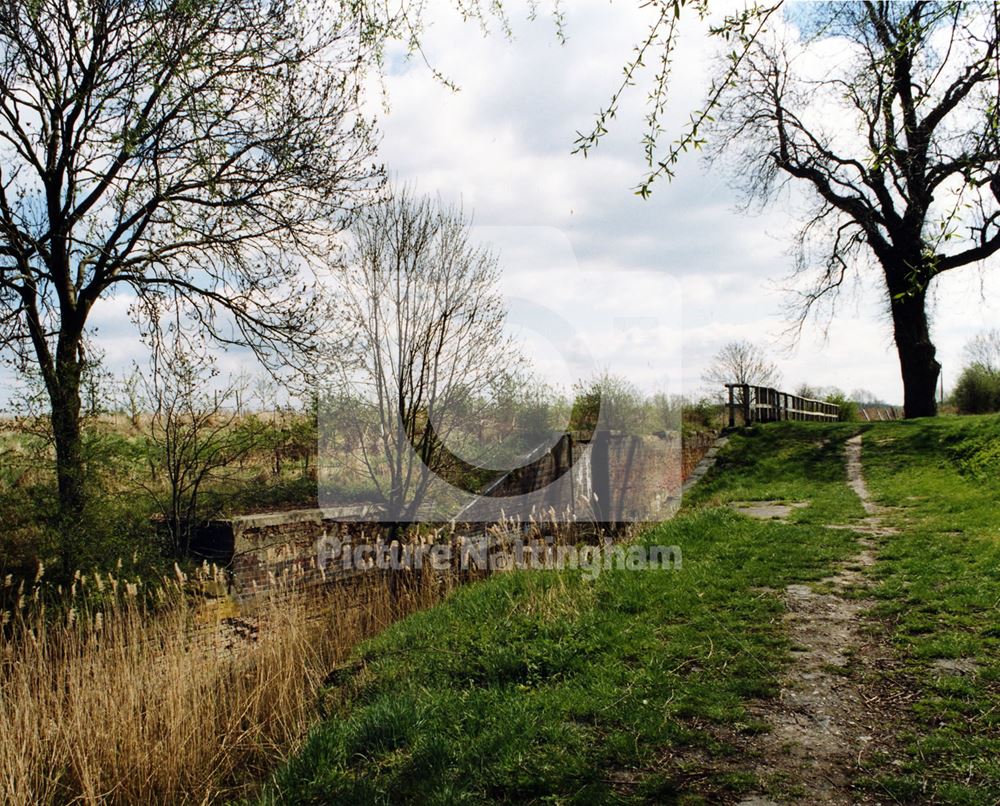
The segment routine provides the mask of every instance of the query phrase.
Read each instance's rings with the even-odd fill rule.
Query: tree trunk
[[[80,384],[82,361],[80,353],[80,336],[64,332],[59,338],[54,369],[48,388],[51,405],[51,419],[55,446],[60,528],[63,538],[63,555],[64,571],[70,571],[76,546],[73,537],[76,533],[85,503],[83,446],[82,438]]]
[[[904,416],[908,418],[935,416],[937,412],[936,392],[941,366],[935,357],[936,349],[930,338],[926,309],[926,288],[921,289],[909,288],[894,292],[890,284],[890,300],[894,331],[894,336],[899,358],[904,390]]]

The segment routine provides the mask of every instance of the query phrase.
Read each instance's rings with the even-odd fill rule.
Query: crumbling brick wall
[[[334,509],[302,509],[245,515],[211,521],[198,530],[191,551],[196,556],[229,569],[231,583],[230,592],[238,595],[266,589],[280,582],[285,585],[314,583],[322,579],[325,573],[317,566],[317,544],[323,537],[356,538],[375,529],[372,509],[364,507]]]
[[[333,509],[305,509],[247,515],[212,521],[197,531],[192,548],[194,555],[230,569],[231,593],[242,595],[292,580],[301,585],[317,582],[331,575],[317,565],[317,542],[325,536],[352,543],[375,542],[379,528],[374,508],[358,506]],[[610,491],[608,506],[590,509],[602,521],[653,520],[669,516],[679,502],[682,482],[714,439],[714,435],[683,446],[678,432],[667,432],[659,435],[643,436],[608,434],[605,443],[605,481]],[[587,520],[588,502],[594,495],[594,479],[602,476],[592,466],[594,442],[568,433],[535,463],[508,473],[492,493],[500,498],[548,488],[557,479],[563,483],[553,487],[566,501],[542,501],[559,511],[572,504],[581,520]],[[481,524],[469,528],[481,531]]]

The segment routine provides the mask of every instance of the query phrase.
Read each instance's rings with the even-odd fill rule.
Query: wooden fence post
[[[591,456],[592,502],[596,523],[607,524],[612,518],[610,471],[610,433],[605,430],[599,430],[594,432],[591,443]]]

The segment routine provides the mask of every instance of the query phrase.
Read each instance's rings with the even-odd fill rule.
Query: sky
[[[760,213],[743,210],[725,166],[711,166],[695,154],[681,160],[675,180],[656,183],[651,199],[641,199],[632,192],[644,171],[641,143],[645,88],[642,81],[626,97],[609,133],[586,158],[571,152],[577,131],[588,130],[620,81],[622,67],[647,28],[648,12],[627,1],[579,0],[564,4],[566,42],[561,44],[543,3],[535,21],[521,3],[505,3],[514,30],[511,39],[460,20],[452,0],[428,0],[423,50],[430,65],[459,87],[446,87],[421,58],[408,58],[400,46],[388,49],[384,74],[368,82],[367,109],[377,117],[381,138],[379,156],[393,180],[461,206],[474,217],[478,237],[498,249],[515,329],[525,336],[543,377],[564,387],[587,369],[624,374],[644,389],[700,396],[706,390],[700,376],[724,343],[745,337],[761,345],[780,369],[783,388],[793,390],[801,384],[868,390],[886,401],[901,403],[902,390],[890,326],[875,277],[841,300],[829,323],[809,322],[795,345],[781,335],[787,330],[785,282],[793,267],[789,249],[797,222],[794,195]],[[966,341],[1000,319],[1000,274],[989,265],[946,274],[932,289],[933,333],[947,388],[958,374]],[[697,29],[683,31],[673,70],[667,125],[677,127],[702,101],[715,45]],[[94,313],[96,340],[115,375],[148,355],[128,318],[128,298],[103,300]],[[248,356],[234,351],[220,357],[222,372],[236,372]]]
[[[601,365],[654,387],[658,373],[672,390],[697,396],[705,389],[700,377],[715,353],[728,341],[747,337],[763,346],[781,370],[784,389],[803,384],[867,390],[890,402],[901,403],[902,389],[890,325],[875,277],[842,297],[832,317],[808,323],[796,345],[782,335],[788,330],[786,281],[792,269],[791,239],[796,230],[798,202],[792,197],[760,213],[745,211],[725,169],[692,155],[681,161],[676,179],[655,184],[652,197],[643,201],[632,192],[643,173],[642,136],[645,88],[640,81],[626,100],[602,143],[585,158],[570,153],[577,131],[588,130],[620,80],[622,67],[646,28],[647,15],[627,3],[578,0],[566,5],[566,43],[561,46],[544,11],[531,22],[520,6],[507,3],[514,37],[482,36],[475,26],[462,23],[446,1],[436,5],[424,38],[429,64],[460,86],[456,92],[441,84],[420,58],[404,60],[402,50],[390,53],[383,98],[375,83],[369,97],[382,113],[380,155],[397,181],[413,183],[420,191],[463,203],[500,249],[508,288],[519,297],[529,288],[537,300],[577,315],[570,321],[600,345],[608,330],[587,322],[586,311],[613,291],[627,301],[619,312],[659,318],[657,338],[647,340],[648,354],[625,357],[619,348]],[[960,370],[964,342],[1000,319],[1000,277],[987,266],[956,271],[937,280],[932,302],[933,330],[947,388]],[[674,65],[668,121],[681,122],[702,100],[715,46],[697,29],[685,30]],[[657,356],[672,338],[679,338],[659,362]],[[672,298],[656,299],[658,285]]]

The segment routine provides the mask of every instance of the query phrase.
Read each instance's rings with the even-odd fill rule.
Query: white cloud
[[[391,109],[381,124],[385,136],[381,156],[400,179],[416,181],[421,190],[463,200],[474,209],[478,225],[549,226],[565,233],[582,271],[604,273],[642,305],[649,304],[635,278],[651,270],[675,276],[682,291],[684,386],[696,393],[703,367],[726,340],[746,337],[772,346],[788,387],[803,383],[867,389],[896,402],[903,396],[891,333],[876,288],[869,288],[856,303],[846,299],[826,331],[817,323],[808,324],[797,348],[789,354],[777,337],[787,324],[781,316],[786,299],[779,287],[792,268],[787,251],[795,223],[787,209],[775,209],[758,216],[741,213],[722,170],[709,171],[694,157],[681,164],[676,180],[658,185],[651,200],[637,199],[631,191],[644,170],[640,145],[643,91],[641,84],[625,102],[607,139],[585,159],[570,154],[575,131],[588,128],[620,78],[620,69],[644,28],[643,13],[627,5],[580,1],[568,8],[568,45],[560,48],[546,22],[525,23],[514,7],[515,41],[485,37],[458,22],[444,1],[426,43],[431,62],[462,84],[460,93],[449,92],[417,61],[402,66],[386,79]],[[934,330],[947,382],[958,369],[963,341],[998,318],[1000,282],[988,281],[985,297],[978,296],[976,274],[940,278],[936,295]],[[710,60],[704,36],[684,37],[674,67],[674,113],[684,116],[700,102]],[[537,271],[532,293],[571,299],[580,285]],[[503,253],[513,275],[530,269],[524,250],[506,244]]]
[[[400,50],[389,53],[388,112],[384,116],[374,80],[370,92],[371,113],[381,115],[382,159],[391,173],[447,200],[462,200],[483,227],[546,227],[563,234],[577,269],[552,263],[532,240],[502,242],[510,292],[540,300],[557,299],[570,310],[585,311],[587,290],[572,272],[604,276],[623,306],[655,311],[657,300],[643,278],[656,271],[678,280],[683,318],[683,381],[686,391],[699,391],[701,370],[725,341],[745,337],[773,345],[787,387],[802,383],[867,388],[886,399],[901,401],[898,365],[881,302],[870,291],[855,304],[843,304],[824,341],[820,327],[809,324],[796,351],[786,356],[776,344],[784,298],[776,287],[792,270],[787,248],[794,223],[783,208],[756,217],[738,211],[723,170],[707,171],[695,156],[682,162],[674,183],[660,182],[650,200],[639,200],[631,191],[643,172],[641,146],[644,89],[641,84],[627,97],[608,137],[586,159],[570,153],[576,130],[587,130],[621,77],[621,68],[644,30],[649,11],[628,3],[582,0],[566,5],[568,44],[560,47],[548,20],[526,21],[523,7],[508,3],[516,35],[512,42],[496,34],[483,38],[475,26],[461,23],[450,0],[442,0],[431,8],[425,49],[433,65],[462,86],[458,93],[443,87],[419,59],[403,62]],[[1000,319],[1000,277],[988,274],[980,297],[977,273],[941,277],[935,291],[934,333],[947,384],[955,379],[965,339]],[[671,119],[680,123],[698,105],[708,74],[709,56],[704,36],[684,36],[675,61]],[[144,352],[127,319],[124,302],[114,301],[98,308],[99,339],[113,361],[126,363]],[[654,374],[659,355],[635,355],[636,373]],[[224,358],[225,370],[236,366],[243,356],[231,353]]]

